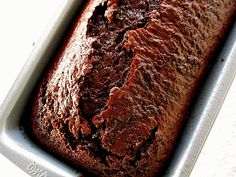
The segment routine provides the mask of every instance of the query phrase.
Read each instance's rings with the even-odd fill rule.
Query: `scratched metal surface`
[[[79,5],[81,1],[75,0],[71,0],[63,3],[40,41],[35,48],[28,61],[25,65],[17,80],[9,93],[0,110],[0,152],[28,174],[32,176],[57,176],[74,177],[80,174],[52,156],[45,152],[27,138],[23,132],[19,130],[18,123],[24,109],[24,106],[28,99],[34,86],[34,80],[37,80],[40,74],[47,63],[47,59],[51,56],[53,51],[52,49],[56,47],[55,39],[59,38],[63,33],[65,25],[71,18]],[[182,136],[176,152],[175,153],[172,161],[166,172],[166,177],[186,177],[190,175],[191,171],[216,117],[227,92],[234,77],[236,69],[236,65],[235,61],[236,55],[236,28],[235,25],[219,57],[219,62],[216,63],[206,82],[196,103],[185,130],[184,136]],[[224,62],[220,62],[222,58],[224,58]]]

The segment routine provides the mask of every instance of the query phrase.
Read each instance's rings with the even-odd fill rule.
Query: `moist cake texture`
[[[63,45],[39,83],[33,105],[31,120],[33,134],[42,145],[51,152],[59,156],[79,168],[81,167],[96,176],[111,177],[152,177],[160,175],[175,147],[178,136],[193,97],[209,62],[214,59],[214,54],[222,42],[223,37],[236,10],[236,0],[104,0],[88,0],[75,22]]]

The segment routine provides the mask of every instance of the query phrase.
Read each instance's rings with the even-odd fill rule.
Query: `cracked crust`
[[[71,163],[88,171],[98,176],[123,177],[145,176],[152,177],[160,174],[175,145],[179,132],[200,79],[204,72],[227,28],[235,10],[236,1],[232,0],[190,1],[184,0],[180,1],[170,0],[144,0],[140,1],[132,0],[89,0],[85,6],[78,18],[60,51],[55,58],[51,66],[40,82],[33,106],[32,117],[32,130],[37,139],[50,151],[58,155]]]

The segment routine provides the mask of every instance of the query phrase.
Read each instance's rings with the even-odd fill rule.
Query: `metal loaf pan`
[[[23,114],[26,108],[26,105],[39,78],[56,48],[71,20],[80,7],[82,0],[69,0],[63,2],[55,15],[55,17],[49,25],[41,39],[37,44],[2,105],[0,111],[0,152],[19,167],[31,176],[44,177],[77,177],[81,175],[80,173],[66,164],[58,160],[42,149],[28,138],[24,131],[20,131],[19,124],[20,120],[24,118]],[[218,58],[218,62],[215,63],[198,97],[186,124],[185,129],[181,137],[177,148],[165,173],[164,177],[185,177],[189,176],[196,160],[215,120],[236,72],[236,25],[234,25]]]

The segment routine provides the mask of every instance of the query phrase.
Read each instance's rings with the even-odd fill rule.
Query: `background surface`
[[[0,0],[0,81],[0,104],[2,103],[13,83],[27,59],[35,43],[40,37],[53,14],[61,2],[66,0]],[[236,80],[235,80],[229,92],[212,130],[192,173],[191,177],[236,177]],[[29,176],[26,174],[0,154],[0,170],[3,175],[7,177],[25,177]]]

